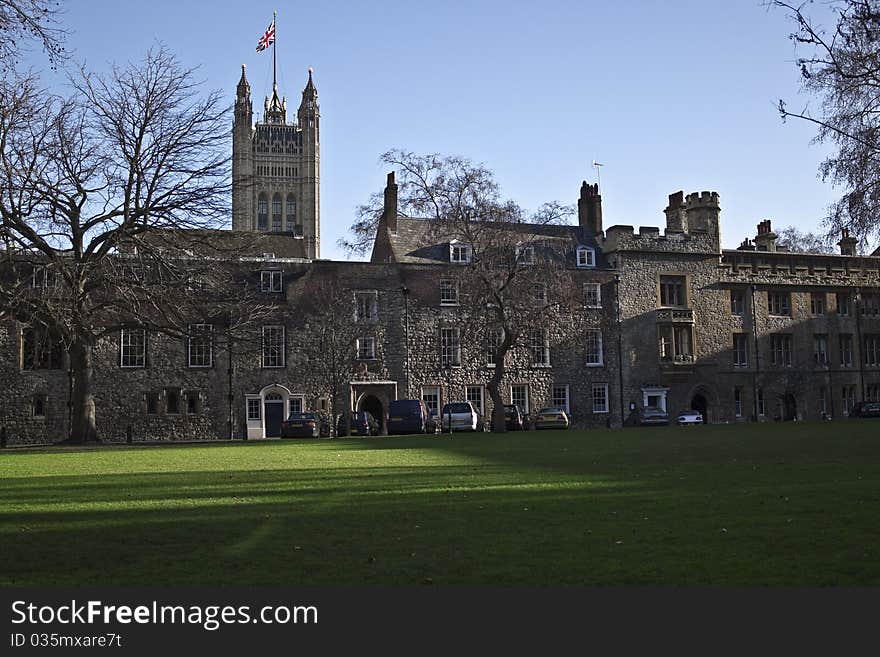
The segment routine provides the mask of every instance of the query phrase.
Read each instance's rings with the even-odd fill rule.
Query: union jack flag
[[[272,22],[264,34],[258,40],[258,44],[255,51],[259,52],[265,50],[275,41],[275,21],[274,17]]]

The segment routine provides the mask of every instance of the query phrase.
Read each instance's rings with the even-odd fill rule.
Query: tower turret
[[[237,86],[234,110],[232,174],[232,201],[233,209],[232,226],[233,230],[252,230],[250,219],[254,214],[252,189],[254,180],[253,135],[253,117],[250,86],[246,76],[246,66],[242,64],[241,77]]]

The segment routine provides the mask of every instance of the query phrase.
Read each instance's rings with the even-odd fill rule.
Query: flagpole
[[[277,91],[277,78],[276,74],[277,68],[277,54],[276,50],[277,46],[277,24],[276,19],[277,15],[277,11],[273,10],[273,26],[275,30],[275,37],[273,41],[273,91]]]

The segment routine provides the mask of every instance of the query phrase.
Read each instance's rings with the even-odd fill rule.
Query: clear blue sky
[[[312,65],[322,113],[321,173],[322,257],[346,258],[335,242],[350,226],[356,206],[384,185],[385,173],[377,157],[390,148],[464,155],[494,170],[505,194],[532,210],[548,199],[574,204],[581,179],[596,181],[592,160],[602,162],[601,179],[605,224],[663,225],[663,210],[670,192],[712,190],[721,194],[723,246],[734,248],[766,217],[777,227],[793,224],[805,230],[816,230],[826,207],[838,194],[817,177],[817,166],[828,148],[809,144],[815,130],[802,122],[782,123],[774,106],[781,96],[795,109],[811,100],[800,94],[793,46],[786,37],[793,27],[781,12],[767,10],[760,0],[670,0],[666,2],[521,2],[517,0],[347,2],[327,0],[315,3],[149,1],[69,0],[64,21],[72,33],[67,45],[93,69],[137,58],[161,40],[188,66],[199,66],[207,87],[224,90],[232,103],[242,63],[247,64],[256,111],[272,84],[272,52],[255,53],[255,45],[277,8],[279,87],[295,107]],[[27,61],[43,62],[36,54]]]

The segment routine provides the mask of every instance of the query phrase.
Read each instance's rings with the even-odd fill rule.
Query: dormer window
[[[452,242],[450,245],[450,263],[465,264],[471,262],[471,248],[469,245],[456,242]]]
[[[592,248],[584,246],[579,246],[576,251],[576,263],[577,267],[591,268],[596,266],[595,261],[595,250]]]

